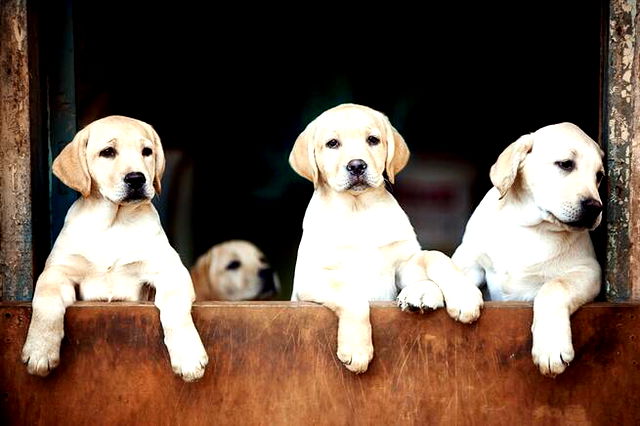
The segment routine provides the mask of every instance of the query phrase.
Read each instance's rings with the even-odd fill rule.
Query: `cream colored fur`
[[[241,240],[231,240],[214,245],[197,259],[196,263],[190,270],[194,286],[197,300],[210,300],[233,301],[254,300],[263,299],[274,295],[278,292],[280,287],[277,275],[273,272],[265,256],[259,248],[249,241]]]
[[[93,122],[78,133],[53,162],[53,172],[66,184],[83,195],[68,210],[63,228],[47,260],[45,268],[37,281],[33,302],[33,313],[22,356],[29,373],[44,376],[59,364],[60,345],[64,334],[63,323],[66,308],[76,300],[76,287],[82,300],[140,300],[143,285],[148,284],[156,289],[155,303],[159,310],[166,344],[174,372],[188,382],[202,377],[208,358],[191,316],[191,305],[194,299],[194,290],[189,274],[175,251],[170,245],[161,226],[158,215],[150,200],[161,189],[160,181],[164,168],[164,156],[159,137],[150,125],[127,117],[111,116]],[[145,183],[135,192],[124,180],[129,173],[142,173]]]
[[[602,152],[596,143],[572,123],[563,123],[545,127],[522,137],[505,149],[489,173],[494,186],[486,195],[469,220],[462,242],[452,257],[454,261],[479,287],[486,281],[492,300],[534,300],[533,338],[532,359],[543,374],[553,376],[563,372],[575,356],[571,340],[570,316],[576,309],[596,296],[600,290],[601,273],[588,231],[599,225],[601,214],[586,226],[574,226],[581,220],[583,212],[581,202],[589,199],[596,204],[600,202],[598,191],[598,174],[603,173]],[[572,162],[575,166],[570,172],[560,166]]]
[[[295,272],[292,300],[317,302],[333,310],[338,317],[337,355],[347,368],[357,374],[366,371],[374,352],[369,319],[369,301],[397,299],[403,309],[439,308],[446,303],[448,313],[458,321],[471,322],[478,318],[482,304],[481,292],[472,285],[444,254],[436,251],[422,251],[408,217],[385,187],[383,172],[391,182],[407,163],[409,151],[403,139],[383,114],[367,107],[353,104],[344,104],[326,111],[309,124],[296,141],[290,156],[290,163],[294,170],[314,183],[315,189],[303,221],[303,233],[299,248]],[[354,159],[366,163],[366,169],[357,177],[348,170]]]

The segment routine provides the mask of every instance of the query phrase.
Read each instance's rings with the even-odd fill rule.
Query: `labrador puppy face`
[[[87,144],[87,157],[89,172],[99,191],[104,197],[115,203],[128,203],[151,199],[155,193],[152,183],[155,169],[155,163],[153,155],[154,147],[153,141],[142,126],[137,123],[127,122],[117,126],[112,126],[99,123],[92,127]]]
[[[511,156],[510,160],[505,160],[503,166],[510,162],[509,169],[521,177],[521,187],[532,197],[534,202],[549,222],[574,230],[597,228],[601,220],[602,204],[598,190],[599,185],[604,175],[602,159],[603,154],[598,145],[575,125],[568,123],[563,123],[544,127],[530,135],[523,136],[501,155]],[[492,170],[492,180],[501,181],[496,176],[501,162],[500,158]],[[500,186],[496,185],[502,194]]]
[[[384,183],[383,173],[385,168],[386,151],[387,143],[384,136],[385,132],[384,123],[372,114],[360,109],[350,109],[328,114],[318,120],[318,125],[313,142],[320,175],[332,189],[339,192],[346,191],[360,192],[372,187],[377,188]]]
[[[353,104],[344,104],[326,111],[313,121],[298,138],[290,156],[290,162],[295,171],[314,182],[316,186],[325,185],[337,192],[349,191],[356,194],[371,188],[378,188],[384,184],[384,171],[392,183],[395,175],[405,166],[409,156],[409,151],[403,139],[391,125],[386,116],[379,112],[367,107]]]
[[[64,183],[80,192],[86,197],[93,193],[103,197],[116,204],[124,204],[141,202],[151,200],[156,192],[161,193],[160,181],[164,168],[164,156],[158,135],[149,124],[131,118],[116,116],[110,116],[94,122],[79,132],[71,143],[66,146],[54,163],[53,171]]]
[[[215,245],[204,255],[199,259],[192,270],[192,274],[199,300],[223,300],[232,301],[266,299],[276,294],[279,290],[279,281],[263,253],[253,244],[247,241],[233,240]]]

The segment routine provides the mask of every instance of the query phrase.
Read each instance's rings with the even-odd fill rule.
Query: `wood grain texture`
[[[572,318],[576,358],[566,372],[554,380],[540,375],[530,360],[532,310],[530,305],[488,303],[478,323],[468,326],[452,321],[443,310],[422,315],[403,313],[389,303],[377,303],[372,310],[375,356],[368,372],[356,377],[342,366],[335,356],[336,319],[330,311],[317,305],[275,302],[267,303],[210,303],[194,305],[193,314],[211,361],[202,381],[187,384],[172,374],[164,345],[157,310],[150,304],[79,303],[68,310],[60,366],[47,379],[29,376],[19,359],[31,312],[29,304],[0,304],[0,340],[4,346],[0,354],[0,415],[11,424],[191,424],[330,424],[347,425],[370,424],[431,424],[454,425],[487,424],[640,424],[640,393],[634,391],[640,382],[640,320],[640,305],[593,304],[579,310]]]
[[[26,0],[0,0],[0,292],[3,300],[30,300],[33,287],[33,271],[31,215],[31,147],[30,122],[30,82]]]

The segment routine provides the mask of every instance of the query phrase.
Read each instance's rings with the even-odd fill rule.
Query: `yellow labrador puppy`
[[[602,207],[598,191],[599,184],[604,174],[602,160],[603,153],[595,142],[576,126],[568,122],[544,127],[533,133],[523,136],[506,148],[491,169],[490,176],[494,187],[489,191],[470,218],[461,244],[454,254],[453,261],[479,286],[486,282],[492,300],[534,300],[534,308],[532,353],[534,362],[543,374],[553,376],[563,372],[574,356],[571,338],[570,315],[583,304],[594,299],[600,290],[601,273],[588,232],[600,224]]]
[[[478,318],[482,304],[482,295],[453,264],[448,257],[438,251],[422,251],[408,217],[385,187],[385,172],[389,181],[393,182],[396,174],[403,169],[409,159],[409,151],[403,139],[383,114],[367,107],[353,104],[344,104],[326,111],[309,124],[296,141],[290,156],[290,164],[297,173],[313,182],[315,189],[303,220],[303,231],[296,264],[292,300],[310,301],[320,303],[333,310],[339,318],[337,356],[349,370],[358,373],[365,372],[373,356],[373,348],[369,315],[369,301],[397,300],[402,309],[436,309],[446,303],[448,313],[457,320],[468,323]]]
[[[63,228],[55,243],[36,285],[33,301],[33,313],[22,356],[29,373],[44,376],[59,364],[60,345],[64,334],[63,326],[65,309],[76,300],[76,286],[82,300],[139,300],[143,285],[148,284],[156,288],[155,304],[159,308],[166,344],[174,372],[188,382],[202,377],[208,358],[191,317],[191,308],[194,292],[189,273],[166,238],[157,213],[150,201],[161,188],[160,182],[165,163],[159,137],[150,125],[134,119],[120,116],[111,116],[93,122],[78,133],[53,162],[53,172],[64,183],[83,194],[68,211]]]
[[[252,242],[241,240],[230,240],[213,246],[204,254],[197,259],[196,263],[190,270],[196,293],[196,300],[211,300],[234,301],[266,299],[276,294],[279,290],[279,281],[263,253]]]

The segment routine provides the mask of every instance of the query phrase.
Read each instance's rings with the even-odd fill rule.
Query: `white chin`
[[[559,227],[564,230],[571,231],[583,231],[590,228],[588,228],[576,226],[572,226],[571,224],[577,222],[577,219],[563,218],[555,215],[547,211],[549,218],[545,218],[544,220]],[[592,230],[596,228],[597,224],[589,229]]]
[[[342,192],[346,191],[351,192],[358,193],[374,188],[378,188],[383,181],[381,179],[378,183],[374,182],[370,179],[366,179],[361,182],[352,182],[347,178],[333,184],[329,183],[331,187],[338,192]]]
[[[143,194],[142,196],[134,197],[127,195],[121,195],[112,197],[108,196],[104,197],[115,204],[122,205],[127,205],[138,204],[151,201],[150,200],[154,197],[147,194]]]
[[[538,207],[538,208],[540,212],[540,220],[547,223],[551,224],[556,225],[563,228],[568,227],[565,223],[564,223],[556,216],[551,212],[542,208]]]
[[[348,188],[349,191],[357,192],[361,192],[371,188],[371,186],[367,184],[357,184]]]
[[[113,194],[108,194],[101,192],[101,195],[106,199],[111,202],[115,204],[122,204],[125,197],[124,195],[119,193]]]

